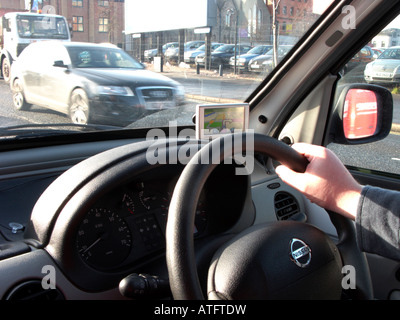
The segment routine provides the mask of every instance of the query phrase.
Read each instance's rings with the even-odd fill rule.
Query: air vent
[[[300,211],[299,206],[296,200],[291,194],[284,192],[278,192],[275,196],[274,203],[275,201],[275,212],[278,220],[287,220],[294,215]]]
[[[47,301],[60,300],[64,300],[63,294],[57,289],[43,289],[41,281],[37,280],[32,280],[20,284],[11,290],[9,294],[7,295],[6,300],[36,300]]]

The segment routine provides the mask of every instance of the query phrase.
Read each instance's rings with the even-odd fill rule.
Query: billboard
[[[190,29],[202,27],[211,27],[216,25],[216,19],[217,11],[216,0],[129,0],[125,0],[125,34],[129,34],[184,29]]]

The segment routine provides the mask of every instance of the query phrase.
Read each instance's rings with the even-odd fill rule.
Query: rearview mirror
[[[329,142],[333,142],[343,144],[360,144],[372,142],[380,140],[386,137],[390,132],[392,124],[393,108],[393,99],[390,91],[385,88],[376,85],[366,84],[351,84],[339,88],[330,126]]]

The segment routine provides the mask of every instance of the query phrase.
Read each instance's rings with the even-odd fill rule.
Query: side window
[[[389,135],[383,140],[376,142],[360,145],[342,145],[330,143],[327,147],[335,152],[346,166],[362,169],[378,171],[386,173],[400,175],[400,46],[397,47],[390,44],[397,40],[395,36],[400,30],[400,18],[399,17],[386,27],[378,34],[371,38],[368,45],[371,49],[376,49],[384,54],[370,56],[365,47],[356,56],[366,58],[349,61],[345,68],[344,75],[339,82],[338,86],[351,83],[369,83],[379,85],[384,87],[391,91],[393,99],[393,114],[392,129]]]

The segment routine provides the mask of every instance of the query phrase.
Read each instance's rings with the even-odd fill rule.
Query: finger
[[[283,165],[278,165],[280,166],[276,167],[275,171],[282,180],[287,183],[291,185],[292,185],[292,181],[296,181],[298,179],[298,175],[300,175],[300,174]]]
[[[303,155],[310,161],[315,157],[323,157],[324,153],[326,152],[324,147],[305,143],[297,143],[292,145],[292,148],[296,150],[298,152]]]

